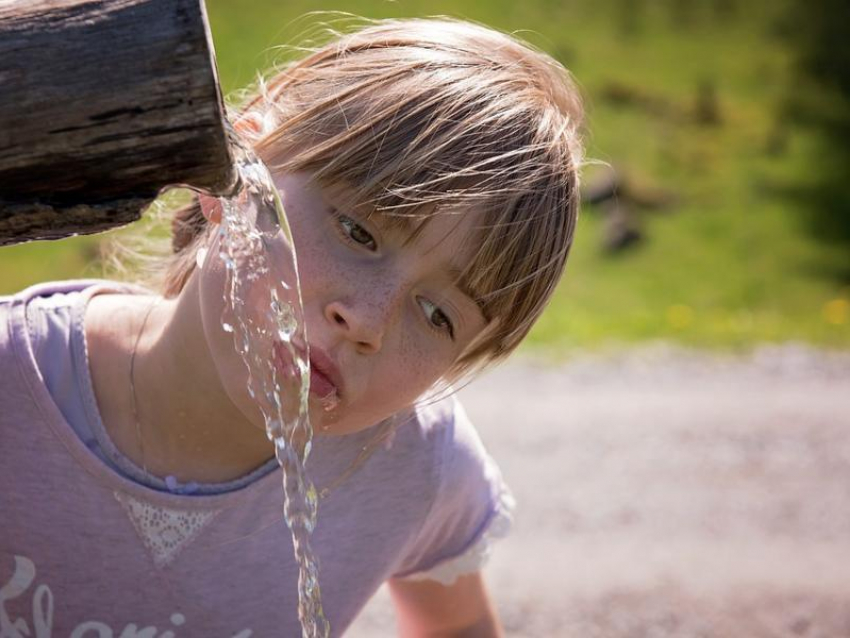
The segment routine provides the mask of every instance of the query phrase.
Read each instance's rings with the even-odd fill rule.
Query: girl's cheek
[[[434,342],[441,337],[427,333],[427,328],[417,324],[420,319],[410,312],[408,318],[403,323],[399,341],[398,361],[399,369],[405,371],[405,375],[416,388],[415,392],[422,392],[439,379],[447,370],[450,361],[445,352],[445,345],[440,342]]]

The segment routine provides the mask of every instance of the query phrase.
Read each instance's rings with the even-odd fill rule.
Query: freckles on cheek
[[[356,285],[354,272],[341,257],[333,239],[325,234],[317,231],[304,234],[302,242],[298,243],[298,237],[295,237],[295,242],[302,288],[307,288],[308,292],[324,294],[332,290],[346,290],[345,286]]]
[[[302,293],[308,297],[321,292],[323,288],[327,286],[329,282],[338,279],[341,274],[332,260],[328,258],[328,252],[320,245],[306,243],[302,245],[296,244],[300,282],[302,287]]]
[[[408,332],[403,332],[399,346],[399,375],[409,384],[411,393],[417,396],[427,389],[442,376],[448,366],[439,348],[427,339],[417,338],[417,336]]]

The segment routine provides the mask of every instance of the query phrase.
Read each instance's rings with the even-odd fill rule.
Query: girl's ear
[[[221,205],[218,199],[212,196],[201,193],[198,194],[198,199],[202,214],[209,223],[220,224],[222,216]]]
[[[263,117],[258,113],[251,111],[252,112],[243,113],[238,116],[233,125],[236,130],[243,135],[250,138],[254,138],[259,137],[263,128]]]

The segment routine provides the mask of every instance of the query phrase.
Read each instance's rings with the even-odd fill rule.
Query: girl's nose
[[[348,303],[341,301],[335,301],[328,304],[325,308],[325,318],[334,326],[343,332],[345,337],[355,343],[359,351],[365,354],[380,352],[383,337],[389,318],[382,309],[370,307],[367,303]]]

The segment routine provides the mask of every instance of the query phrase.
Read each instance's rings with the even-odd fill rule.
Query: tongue
[[[311,391],[320,398],[323,410],[328,411],[333,410],[339,402],[339,399],[336,387],[322,374],[315,369],[311,369],[311,375],[310,379],[311,387]]]

